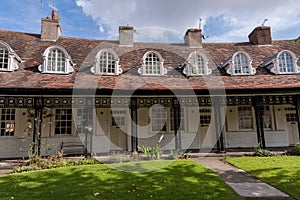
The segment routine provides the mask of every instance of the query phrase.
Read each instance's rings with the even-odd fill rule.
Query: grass
[[[84,199],[107,199],[111,200],[116,199],[183,199],[242,199],[217,176],[211,171],[192,161],[186,160],[180,160],[173,162],[165,167],[158,170],[145,173],[130,173],[108,167],[110,165],[100,165],[82,166],[45,170],[8,175],[0,178],[0,199],[20,199],[24,200],[35,199],[48,199],[46,200],[69,199],[75,200]],[[113,165],[113,167],[127,170],[130,168],[137,171],[150,168],[154,165],[164,164],[169,161],[150,161],[152,162],[130,163],[126,163]]]
[[[296,199],[300,199],[300,192],[299,188],[300,184],[300,157],[294,156],[280,156],[276,157],[253,157],[231,158],[225,159],[230,163],[252,174],[262,180],[274,186],[284,192],[296,198]]]

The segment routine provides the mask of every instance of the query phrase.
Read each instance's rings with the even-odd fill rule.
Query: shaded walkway
[[[0,160],[0,177],[9,174],[7,173],[11,173],[15,167],[20,166],[25,161],[21,160]]]
[[[201,157],[199,158],[190,158],[193,160],[214,171],[231,187],[235,190],[238,194],[246,199],[273,199],[271,200],[295,199],[288,195],[269,185],[259,180],[253,176],[248,173],[233,166],[225,162],[221,161],[222,158],[218,157]]]

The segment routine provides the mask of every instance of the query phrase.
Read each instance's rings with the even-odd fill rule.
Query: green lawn
[[[276,157],[253,157],[231,158],[227,158],[228,162],[252,174],[262,180],[268,183],[289,194],[297,199],[300,199],[300,156],[296,157],[290,156],[280,156]]]
[[[186,160],[173,161],[168,167],[146,173],[130,173],[108,167],[108,165],[100,165],[82,166],[30,172],[5,176],[0,178],[0,199],[10,199],[21,200],[38,199],[57,200],[70,199],[74,200],[79,199],[106,199],[110,200],[117,199],[173,199],[241,199],[238,195],[217,176],[211,171],[192,161]],[[154,161],[152,162],[130,163],[114,166],[126,170],[132,168],[137,171],[141,169],[146,169],[158,164],[163,164],[168,161]]]

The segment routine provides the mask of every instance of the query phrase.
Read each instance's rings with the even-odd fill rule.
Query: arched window
[[[0,43],[0,70],[8,70],[8,50],[4,45]]]
[[[43,55],[43,64],[39,66],[39,71],[41,71],[43,73],[50,73],[67,74],[71,73],[74,71],[72,66],[74,66],[74,63],[72,62],[70,57],[67,52],[63,47],[57,46],[49,46],[45,51]]]
[[[13,51],[9,45],[2,41],[0,41],[0,71],[13,71],[17,69],[18,69],[18,65],[21,61],[22,62],[21,58]]]
[[[255,75],[256,71],[256,69],[252,67],[252,60],[250,56],[245,52],[243,51],[239,51],[235,53],[221,66],[225,68],[227,73],[231,75]]]
[[[248,56],[246,54],[242,53],[239,53],[234,56],[234,73],[237,74],[249,74],[249,65],[250,61]]]
[[[110,50],[102,50],[96,54],[96,65],[91,68],[91,72],[94,74],[101,75],[118,75],[122,73],[122,70],[119,65],[119,59],[116,53]]]
[[[265,67],[270,70],[270,72],[274,73],[275,74],[295,74],[300,72],[300,69],[297,64],[297,59],[296,55],[292,52],[288,50],[283,50],[266,60],[259,66],[264,67]]]
[[[154,51],[149,51],[151,52],[147,52],[143,57],[143,62],[142,66],[139,70],[138,72],[142,75],[161,75],[165,75],[167,72],[168,71],[164,68],[163,63],[164,61],[162,57],[159,53]]]
[[[203,75],[207,75],[211,74],[212,70],[208,69],[208,62],[206,56],[195,51],[190,54],[187,60],[187,64],[184,66],[183,73],[188,76]]]
[[[289,52],[285,51],[281,52],[278,56],[279,72],[284,72],[282,73],[286,72],[291,73],[295,72],[294,65],[294,60],[292,56]]]

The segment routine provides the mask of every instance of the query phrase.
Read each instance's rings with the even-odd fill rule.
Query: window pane
[[[177,117],[177,122],[178,130],[184,130],[184,108],[181,108],[180,114],[180,118],[178,119]],[[170,118],[171,130],[173,131],[175,130],[174,119],[174,109],[172,106],[170,112]]]
[[[203,57],[196,52],[193,52],[189,58],[189,62],[192,66],[192,68],[190,69],[191,74],[198,75],[204,74],[205,70],[204,72],[205,63]]]
[[[15,109],[2,109],[1,112],[1,131],[0,136],[14,136],[15,130]]]
[[[65,72],[65,62],[66,60],[65,55],[63,51],[59,49],[51,49],[49,53],[47,59],[47,68],[46,66],[47,71],[54,72]]]
[[[100,56],[99,59],[100,73],[109,74],[115,74],[116,70],[115,72],[115,62],[116,58],[115,57],[112,53],[108,51],[104,51]]]
[[[145,61],[145,66],[146,74],[153,75],[157,75],[161,74],[160,65],[160,61],[158,56],[154,53],[151,53],[147,55],[147,58],[146,56],[144,63]]]
[[[237,54],[234,58],[234,71],[235,69],[234,73],[239,74],[248,74],[249,72],[249,63],[248,58],[245,54],[241,53]]]
[[[250,106],[240,106],[238,107],[239,121],[239,129],[253,129],[253,122],[252,107]]]
[[[6,47],[4,46],[0,46],[0,69],[7,70],[8,68],[8,51]]]
[[[71,134],[72,132],[72,109],[67,109],[68,108],[64,109],[56,109],[55,120],[55,134]]]
[[[166,127],[165,122],[166,124],[167,115],[166,110],[162,107],[154,107],[151,109],[152,115],[152,131],[166,131]]]
[[[282,52],[278,58],[279,60],[279,71],[282,72],[294,72],[294,69],[293,58],[289,53],[285,52],[283,52],[283,54]]]

